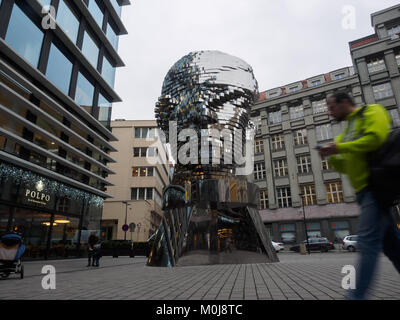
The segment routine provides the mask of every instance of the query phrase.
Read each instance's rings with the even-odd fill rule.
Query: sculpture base
[[[164,216],[155,238],[155,242],[149,256],[147,266],[163,266],[167,267],[178,266],[188,266],[218,264],[241,264],[279,262],[277,256],[257,210],[253,204],[243,203],[215,202],[219,193],[204,187],[208,181],[202,181],[202,187],[214,200],[210,202],[206,201],[179,207],[181,203],[176,199],[179,189],[165,190],[163,200],[167,199],[167,207],[164,211]],[[245,188],[247,193],[250,189],[251,192],[258,191],[256,186],[251,183],[251,188]],[[195,193],[199,198],[199,189]],[[226,191],[223,196],[226,197]]]

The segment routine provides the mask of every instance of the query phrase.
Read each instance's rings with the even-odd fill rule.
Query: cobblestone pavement
[[[116,258],[102,257],[100,268],[86,267],[87,259],[47,261],[25,262],[25,278],[21,281],[15,274],[4,280],[0,280],[0,299],[89,299],[188,300],[330,300],[343,299],[347,292],[340,287],[343,275],[341,271],[344,265],[354,265],[358,253],[328,253],[313,253],[309,256],[295,253],[279,253],[280,263],[271,264],[219,265],[173,268],[158,268],[145,266],[146,259],[142,257],[129,258],[125,257]],[[400,277],[388,259],[382,255],[379,262],[379,272],[368,299],[400,299]],[[41,269],[45,265],[53,265],[56,269],[56,290],[44,290],[41,285],[42,279]]]

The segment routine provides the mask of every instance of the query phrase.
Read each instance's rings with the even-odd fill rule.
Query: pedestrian
[[[96,260],[97,260],[96,255],[96,250],[95,246],[98,244],[99,240],[95,232],[92,232],[89,237],[88,240],[88,263],[87,267],[94,266],[95,266]]]
[[[361,300],[365,298],[368,289],[373,279],[377,264],[378,257],[381,251],[391,260],[396,269],[400,274],[400,235],[391,213],[392,208],[382,205],[372,191],[372,187],[369,182],[369,172],[367,158],[367,154],[376,150],[386,141],[390,131],[390,117],[384,107],[380,105],[368,105],[364,108],[357,108],[352,99],[347,93],[334,93],[328,100],[328,108],[330,113],[338,122],[347,121],[346,129],[332,143],[318,148],[321,157],[330,156],[329,163],[339,172],[347,175],[356,194],[357,201],[361,208],[358,227],[358,241],[360,248],[360,254],[356,271],[356,289],[350,291],[347,299],[356,300]]]
[[[228,249],[231,254],[232,252],[232,248],[231,246],[232,242],[230,237],[229,237],[227,238],[226,239],[225,248],[225,252],[228,252]]]

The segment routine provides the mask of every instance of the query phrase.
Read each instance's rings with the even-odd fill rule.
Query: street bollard
[[[301,255],[305,255],[306,253],[306,245],[304,244],[300,244],[300,250],[299,251]]]

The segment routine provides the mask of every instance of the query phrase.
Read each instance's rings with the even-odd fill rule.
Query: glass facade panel
[[[52,43],[50,50],[48,64],[46,71],[46,77],[51,81],[58,87],[67,95],[69,90],[70,81],[72,70],[72,64],[56,46]]]
[[[110,24],[107,24],[107,26],[106,35],[108,39],[116,51],[118,48],[118,46],[119,38]]]
[[[72,42],[76,43],[79,27],[79,22],[75,15],[73,14],[71,10],[67,5],[64,0],[60,0],[60,1],[57,14],[56,19],[57,22],[72,41]]]
[[[82,51],[85,56],[93,66],[97,69],[97,65],[99,53],[99,48],[94,41],[90,35],[85,31],[82,48]]]
[[[51,0],[39,0],[39,1],[42,5],[44,7],[49,6],[51,2]],[[1,0],[0,1],[0,6],[1,4]]]
[[[106,57],[103,58],[102,74],[107,83],[113,88],[114,88],[115,76],[115,68],[114,68]]]
[[[121,16],[121,7],[118,3],[117,0],[110,0],[110,1],[118,15],[119,16]]]
[[[91,108],[93,104],[94,86],[88,81],[86,77],[79,73],[78,76],[76,92],[75,97],[75,101],[82,106],[90,113],[91,113]]]
[[[79,219],[75,218],[58,215],[54,215],[54,220],[51,239],[51,244],[49,253],[49,257],[66,257],[71,255],[75,255],[75,251],[78,240],[79,223]]]
[[[14,5],[12,11],[10,20],[5,38],[5,41],[20,55],[30,62],[33,66],[37,67],[41,50],[44,35],[42,31],[33,23],[17,5]]]
[[[110,126],[111,114],[112,108],[112,104],[100,94],[99,95],[98,103],[99,111],[98,119],[104,126],[108,127]]]
[[[103,14],[96,1],[97,0],[89,0],[89,4],[88,8],[91,13],[93,17],[96,21],[100,28],[102,28],[103,20]]]
[[[13,231],[17,232],[21,234],[24,240],[26,247],[26,251],[24,255],[29,257],[36,258],[44,257],[46,248],[46,244],[49,231],[50,224],[51,218],[51,214],[43,212],[38,212],[24,209],[20,208],[15,208],[14,214],[13,214],[11,227]]]

